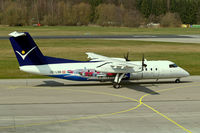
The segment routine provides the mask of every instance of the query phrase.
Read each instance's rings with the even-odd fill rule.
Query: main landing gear
[[[113,85],[114,88],[117,89],[121,88],[121,84],[117,83],[114,82]]]
[[[114,88],[117,89],[121,88],[121,84],[120,83],[125,74],[123,73],[117,73],[114,80],[113,85]]]
[[[180,79],[176,79],[175,82],[176,83],[180,83],[181,82]]]

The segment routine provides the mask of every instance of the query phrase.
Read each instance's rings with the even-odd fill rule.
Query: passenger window
[[[145,70],[147,71],[147,67]]]
[[[152,72],[152,67],[151,70]]]
[[[155,70],[157,71],[157,67]]]
[[[175,64],[171,64],[170,63],[169,68],[174,68],[179,67]]]

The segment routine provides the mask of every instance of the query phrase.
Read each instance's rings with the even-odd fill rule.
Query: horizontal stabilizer
[[[26,34],[22,32],[19,32],[15,31],[11,33],[10,32],[9,36],[14,37],[25,36]]]

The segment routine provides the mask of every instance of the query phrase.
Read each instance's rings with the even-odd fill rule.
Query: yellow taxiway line
[[[67,89],[73,91],[89,93],[94,94],[107,95],[111,96],[118,97],[125,99],[127,99],[131,101],[137,102],[138,104],[138,105],[132,108],[116,112],[110,113],[101,114],[90,116],[75,118],[64,120],[51,121],[36,123],[25,124],[21,125],[9,126],[4,126],[0,127],[0,129],[4,129],[20,127],[26,127],[42,125],[46,125],[60,123],[70,122],[72,121],[81,120],[92,119],[100,117],[109,116],[124,113],[131,111],[138,108],[142,105],[143,105],[154,111],[156,113],[165,118],[171,122],[185,131],[189,132],[187,133],[193,133],[187,129],[176,122],[170,118],[163,114],[158,111],[150,106],[146,104],[142,101],[144,97],[148,96],[151,94],[146,94],[142,96],[139,100],[125,96],[117,94],[113,94],[105,92],[101,92],[86,90],[79,90]],[[189,85],[185,86],[163,89],[155,92],[162,92],[176,89],[181,88],[192,87],[196,86],[200,86],[200,85]],[[67,88],[55,88],[58,89],[65,89]],[[53,89],[55,89],[54,87]]]
[[[75,118],[64,120],[49,121],[45,122],[35,123],[26,124],[11,126],[4,126],[0,127],[0,129],[16,128],[17,127],[27,127],[34,126],[45,125],[54,124],[68,122],[79,120],[92,119],[105,116],[109,116],[118,114],[128,112],[132,110],[136,109],[142,105],[142,103],[139,103],[139,101],[135,99],[128,97],[116,94],[107,93],[103,92],[99,92],[86,90],[79,90],[67,89],[67,90],[75,91],[79,92],[83,92],[95,94],[107,95],[112,96],[118,97],[130,100],[138,103],[138,105],[132,108],[116,112],[111,113],[94,115],[90,116]],[[55,88],[58,89],[65,89],[67,88]]]
[[[152,107],[148,105],[143,102],[142,103],[143,98],[150,95],[151,94],[145,94],[147,95],[143,95],[140,99],[139,102],[145,106],[152,110],[156,113],[165,118],[171,122],[185,131],[189,133],[193,133],[187,129],[176,122],[170,118],[158,111]],[[157,91],[155,92],[162,92],[176,89],[183,88],[191,87],[200,86],[200,85],[188,85],[186,86],[176,87],[164,89]]]

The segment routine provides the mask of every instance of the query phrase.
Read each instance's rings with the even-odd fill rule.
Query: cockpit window
[[[179,67],[175,64],[171,64],[170,63],[169,68],[174,68]]]

